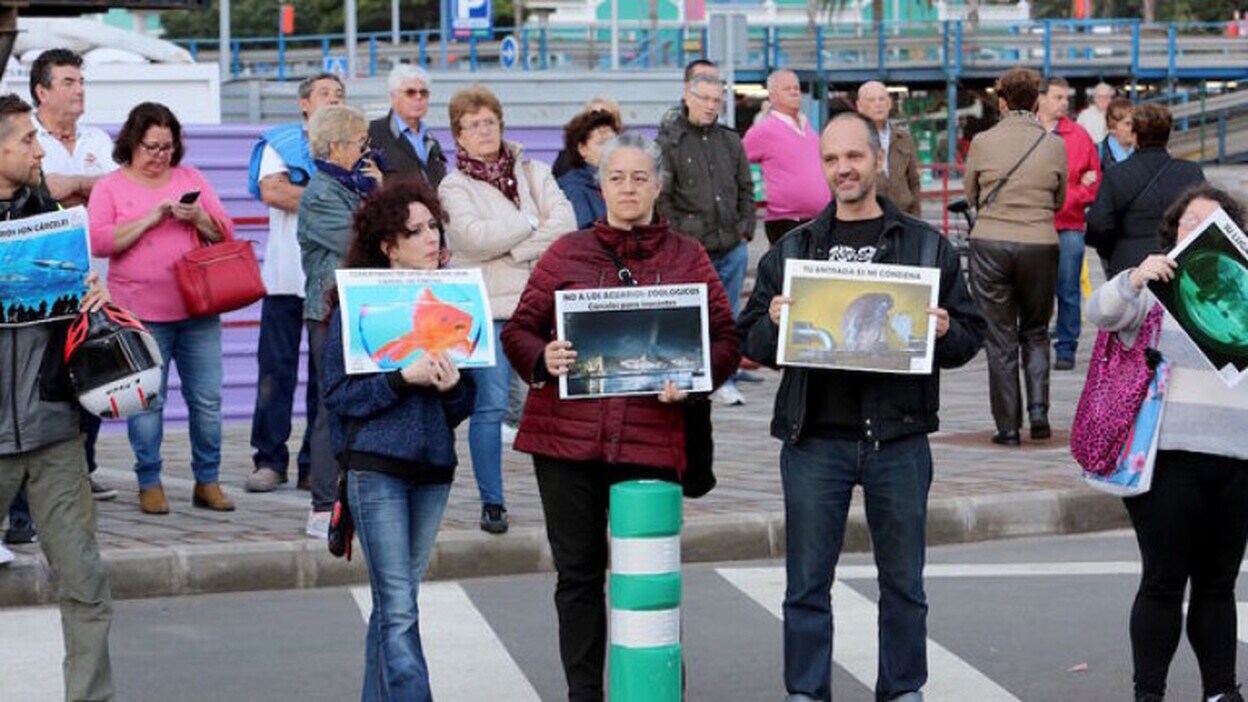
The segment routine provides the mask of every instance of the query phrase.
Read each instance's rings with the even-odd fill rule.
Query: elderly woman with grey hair
[[[398,64],[390,72],[387,81],[390,109],[386,115],[370,122],[368,132],[372,144],[383,156],[383,168],[386,173],[412,173],[418,175],[436,190],[447,173],[447,160],[440,143],[430,131],[427,116],[431,100],[432,80],[424,68],[411,64]]]
[[[360,201],[380,185],[383,177],[374,157],[368,150],[367,122],[362,112],[350,106],[332,105],[316,110],[309,123],[309,143],[315,170],[300,200],[297,235],[301,250],[302,267],[306,277],[304,317],[308,330],[311,372],[319,376],[327,331],[326,317],[328,310],[325,293],[334,286],[334,270],[339,267],[348,247],[353,214]],[[329,415],[318,397],[318,411],[309,441],[311,461],[309,478],[312,495],[312,508],[307,523],[306,533],[313,538],[327,538],[330,513],[337,495],[338,467],[329,445]]]
[[[684,402],[699,401],[669,380],[661,392],[648,395],[560,400],[557,380],[576,364],[577,350],[567,341],[555,340],[555,291],[619,286],[625,283],[624,268],[636,285],[704,284],[707,290],[711,368],[712,383],[719,387],[736,368],[740,358],[733,317],[725,290],[703,246],[695,239],[675,232],[665,220],[655,217],[655,203],[662,186],[661,154],[650,138],[627,133],[604,144],[598,170],[607,212],[589,228],[558,238],[536,263],[516,309],[502,334],[503,347],[512,365],[531,385],[514,448],[533,456],[548,538],[558,576],[555,600],[558,615],[561,656],[571,700],[602,700],[606,625],[604,586],[608,552],[607,529],[609,485],[620,481],[645,478],[680,482],[686,468]]]

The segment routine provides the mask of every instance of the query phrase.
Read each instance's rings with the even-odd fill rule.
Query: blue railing
[[[1224,36],[1224,23],[1144,23],[1134,18],[1083,21],[1061,20],[968,23],[964,21],[825,23],[816,25],[750,25],[748,57],[736,65],[738,73],[764,73],[780,65],[826,78],[831,74],[872,74],[882,77],[936,80],[988,74],[1019,64],[1033,66],[1045,73],[1120,75],[1146,79],[1229,78],[1248,76],[1248,40]],[[610,65],[610,24],[605,22],[498,28],[489,33],[443,43],[438,30],[410,30],[399,33],[400,45],[394,45],[389,31],[359,34],[360,74],[376,75],[396,60],[413,60],[432,68],[479,70],[499,66],[501,38],[514,34],[520,46],[516,70],[601,69]],[[322,69],[329,59],[345,57],[345,36],[338,34],[238,38],[231,41],[232,77],[257,76],[285,79]],[[620,23],[620,66],[628,70],[680,67],[691,58],[703,56],[707,46],[705,23],[632,21]],[[196,57],[219,46],[215,39],[175,39]]]

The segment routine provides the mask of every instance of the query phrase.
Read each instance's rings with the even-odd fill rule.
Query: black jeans
[[[535,455],[533,459],[544,513],[548,539],[557,573],[557,585],[554,598],[559,622],[560,653],[568,688],[568,702],[600,702],[604,701],[603,678],[607,632],[607,620],[604,589],[608,558],[607,524],[610,486],[617,482],[638,479],[672,479],[677,475],[673,470],[635,466],[612,465],[600,462],[576,462]]]
[[[332,510],[338,491],[339,464],[333,453],[330,440],[329,414],[324,406],[322,394],[318,392],[315,418],[311,420],[311,431],[308,437],[310,456],[309,476],[313,512],[327,512]],[[306,320],[309,346],[310,375],[320,378],[328,327],[325,322]]]
[[[1124,500],[1137,536],[1143,567],[1141,583],[1132,609],[1130,627],[1136,693],[1164,694],[1168,670],[1183,631],[1182,606],[1185,589],[1190,579],[1191,586],[1186,633],[1198,661],[1205,698],[1236,689],[1235,661],[1237,645],[1235,585],[1248,536],[1248,461],[1183,451],[1159,451],[1150,492]]]

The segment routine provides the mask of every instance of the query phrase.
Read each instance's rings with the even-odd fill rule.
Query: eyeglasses
[[[1178,223],[1180,227],[1187,229],[1196,228],[1204,219],[1195,214],[1185,214],[1180,218]]]
[[[403,96],[409,99],[411,99],[418,96],[423,99],[428,99],[431,94],[430,90],[426,88],[411,88],[400,91]]]
[[[698,101],[707,104],[711,104],[718,105],[722,103],[723,99],[722,95],[715,96],[709,95],[702,95],[695,92],[691,93],[693,98]]]
[[[493,118],[483,118],[485,119],[461,122],[461,131],[474,132],[482,131],[491,132],[499,127],[499,121]]]
[[[170,153],[175,149],[174,143],[156,144],[144,142],[140,142],[140,145],[146,154],[153,156],[155,156]]]

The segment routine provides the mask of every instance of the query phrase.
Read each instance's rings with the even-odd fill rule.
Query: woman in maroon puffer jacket
[[[577,354],[568,341],[555,341],[555,291],[622,286],[612,251],[642,286],[705,282],[707,288],[711,366],[714,386],[719,387],[739,363],[738,343],[727,296],[703,247],[695,240],[672,231],[665,221],[654,221],[654,203],[660,190],[659,151],[649,138],[626,133],[603,146],[599,172],[607,215],[590,228],[560,237],[545,253],[534,268],[516,310],[501,336],[510,363],[531,386],[514,448],[533,455],[550,545],[558,574],[556,595],[562,659],[571,700],[603,700],[602,677],[607,629],[603,587],[608,559],[606,526],[609,488],[613,482],[646,477],[677,482],[685,469],[684,392],[669,383],[659,395],[560,400],[557,377],[567,373]]]

